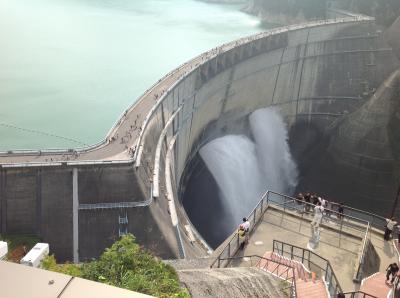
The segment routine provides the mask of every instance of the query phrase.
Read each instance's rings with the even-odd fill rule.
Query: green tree
[[[54,257],[48,257],[43,263],[44,268],[55,271],[65,273],[95,281],[159,297],[190,297],[185,289],[181,287],[177,274],[172,267],[158,260],[148,252],[144,250],[136,243],[133,235],[126,235],[105,250],[98,260],[92,261],[79,266],[71,264],[63,265],[56,264]]]

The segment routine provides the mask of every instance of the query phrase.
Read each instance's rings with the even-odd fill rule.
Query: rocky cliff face
[[[283,13],[271,12],[264,8],[263,5],[260,5],[259,1],[253,0],[249,0],[246,4],[242,10],[243,11],[252,15],[259,17],[264,23],[284,25],[304,22],[306,19],[302,13],[298,13],[297,15],[293,16]]]
[[[325,0],[248,0],[242,11],[258,16],[266,23],[273,23],[282,25],[298,23],[304,22],[308,20],[325,18],[326,4]]]

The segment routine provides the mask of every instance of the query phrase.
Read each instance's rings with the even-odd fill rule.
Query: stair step
[[[391,289],[391,288],[392,287],[385,283],[386,281],[386,274],[381,272],[378,272],[364,279],[360,288],[360,290],[371,295],[373,295],[377,297],[387,297],[387,296]]]

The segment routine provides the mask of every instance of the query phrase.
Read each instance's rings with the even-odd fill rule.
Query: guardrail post
[[[231,244],[229,241],[228,248],[228,256],[231,257]]]
[[[218,257],[218,260],[217,265],[218,263],[217,268],[220,268],[220,257]]]
[[[328,263],[326,264],[325,275],[325,282],[328,282],[327,278],[328,276]],[[328,290],[330,286],[330,285],[329,283]]]
[[[339,247],[340,249],[341,241],[342,232],[343,222],[344,218],[342,217],[340,220],[340,225],[339,240]]]
[[[263,213],[263,205],[264,199],[262,199],[261,202],[261,217]]]

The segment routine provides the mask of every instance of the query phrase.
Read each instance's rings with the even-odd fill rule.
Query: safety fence
[[[342,289],[330,263],[328,260],[309,250],[296,246],[286,243],[280,241],[274,240],[273,243],[273,252],[274,252],[282,256],[301,263],[310,271],[315,273],[317,278],[320,278],[324,280],[330,297],[337,297],[338,293],[342,293]]]
[[[371,295],[362,291],[356,291],[352,292],[346,292],[341,295],[343,296],[338,296],[338,298],[378,298],[378,297]]]

